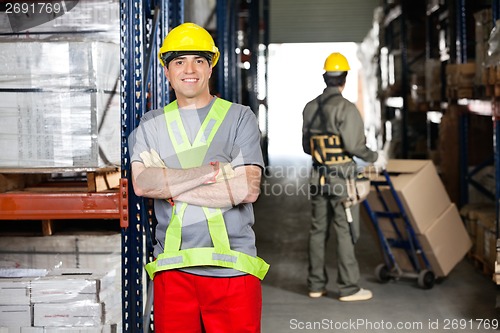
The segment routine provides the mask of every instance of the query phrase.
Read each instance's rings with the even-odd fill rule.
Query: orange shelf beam
[[[0,220],[42,220],[47,219],[51,220],[64,219],[120,219],[120,225],[128,224],[128,203],[127,180],[122,178],[119,190],[111,192],[83,193],[79,192],[39,193],[35,192],[14,192],[0,193]]]

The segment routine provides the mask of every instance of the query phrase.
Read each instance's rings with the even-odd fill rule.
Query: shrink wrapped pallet
[[[119,69],[119,44],[84,40],[66,40],[52,39],[48,41],[28,40],[17,40],[2,42],[0,46],[4,51],[0,56],[0,97],[2,101],[1,111],[4,120],[0,126],[0,149],[4,152],[0,158],[0,167],[91,167],[96,168],[120,164],[121,148],[120,119],[120,106],[118,89]]]

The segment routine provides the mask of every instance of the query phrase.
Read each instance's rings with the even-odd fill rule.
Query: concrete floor
[[[403,279],[383,284],[377,281],[374,272],[376,266],[383,262],[377,244],[366,223],[362,222],[362,235],[356,249],[361,272],[361,286],[373,290],[374,298],[365,302],[344,303],[337,300],[337,291],[335,283],[335,255],[332,250],[328,263],[329,276],[328,295],[320,299],[312,299],[307,296],[306,278],[307,272],[307,242],[310,219],[310,207],[306,193],[308,159],[297,157],[271,158],[261,196],[255,204],[257,245],[259,255],[272,266],[263,283],[263,312],[262,333],[298,332],[321,332],[335,331],[342,332],[486,332],[498,331],[500,312],[497,306],[500,289],[490,278],[479,271],[469,259],[462,260],[446,278],[438,280],[432,289],[425,290],[418,287],[415,279]]]

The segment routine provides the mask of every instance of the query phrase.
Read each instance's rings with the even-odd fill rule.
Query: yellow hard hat
[[[336,52],[331,54],[326,58],[324,65],[324,70],[327,72],[342,72],[350,70],[350,67],[348,62],[345,56],[344,56],[340,53]]]
[[[195,54],[207,52],[212,55],[211,60],[212,66],[215,66],[219,58],[220,53],[214,42],[212,36],[203,28],[193,23],[184,23],[171,30],[165,38],[163,44],[160,49],[159,52],[160,63],[164,66],[166,65],[165,61],[168,57],[171,60],[178,53],[184,54],[188,53],[192,50]]]

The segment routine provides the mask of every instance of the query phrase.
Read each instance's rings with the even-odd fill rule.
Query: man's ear
[[[168,81],[170,81],[169,76],[169,71],[167,66],[165,66],[163,67],[165,75]]]

